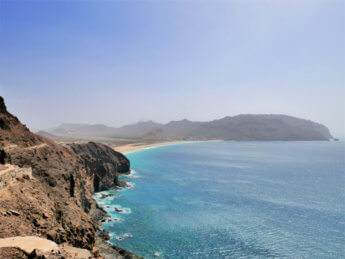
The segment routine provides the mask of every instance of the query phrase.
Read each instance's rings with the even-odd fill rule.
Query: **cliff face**
[[[0,96],[0,180],[4,184],[0,184],[0,238],[15,236],[35,235],[45,237],[59,243],[67,242],[76,247],[91,249],[95,246],[97,224],[92,218],[97,211],[97,207],[92,198],[93,192],[107,189],[119,185],[118,172],[125,173],[129,171],[129,161],[121,154],[104,145],[93,143],[64,146],[59,145],[49,140],[31,133],[28,128],[21,124],[18,119],[7,111],[3,98]],[[30,172],[30,175],[22,174],[15,174],[8,171],[16,167],[17,172]]]
[[[130,162],[125,156],[120,153],[115,151],[111,148],[105,145],[101,144],[97,144],[93,142],[89,142],[88,144],[72,144],[68,146],[75,154],[79,154],[82,159],[88,175],[93,176],[93,187],[95,192],[106,190],[111,188],[115,185],[118,186],[125,184],[118,180],[118,173],[129,173],[130,167]]]

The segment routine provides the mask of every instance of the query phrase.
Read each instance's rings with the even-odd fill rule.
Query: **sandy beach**
[[[115,151],[122,152],[120,153],[126,154],[144,149],[153,148],[163,146],[179,144],[192,143],[204,142],[223,141],[221,140],[209,140],[207,141],[168,141],[151,143],[145,142],[136,143],[123,145],[113,147]]]
[[[164,141],[166,142],[162,142],[150,143],[144,142],[129,144],[113,147],[115,151],[122,152],[120,153],[126,154],[137,151],[149,148],[153,148],[162,146],[180,144],[184,143],[188,143],[201,142],[199,141]]]

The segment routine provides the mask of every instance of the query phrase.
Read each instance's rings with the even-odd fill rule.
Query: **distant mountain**
[[[57,127],[45,130],[44,132],[58,136],[73,137],[89,136],[115,137],[136,137],[141,136],[155,128],[162,126],[163,124],[152,122],[154,121],[142,121],[137,123],[133,124],[126,125],[118,128],[112,127],[107,126],[102,124],[84,124],[64,123]]]
[[[174,139],[172,140],[179,139],[200,139],[200,137],[194,134],[203,123],[201,122],[194,122],[184,119],[185,120],[177,121],[172,121],[160,127],[158,127],[143,135],[144,138],[153,139]]]
[[[60,136],[54,135],[45,131],[39,131],[34,133],[42,137],[56,141],[61,142],[59,141],[64,141],[71,140],[71,138],[64,136]]]
[[[285,115],[239,115],[232,117],[227,117],[217,120],[206,122],[195,122],[187,120],[176,121],[172,121],[166,124],[156,123],[152,121],[140,122],[128,125],[118,128],[110,127],[100,124],[93,125],[83,124],[63,124],[58,127],[46,131],[57,136],[101,136],[124,137],[131,137],[142,138],[148,140],[210,140],[214,139],[248,141],[253,140],[263,141],[276,140],[328,140],[332,138],[328,128],[323,125],[307,120]]]
[[[104,136],[111,135],[115,129],[102,124],[97,124],[89,125],[91,124],[64,123],[57,127],[45,130],[47,132],[54,135],[59,136]]]
[[[123,126],[123,127],[118,128],[117,127],[113,133],[114,135],[128,137],[142,136],[144,134],[156,128],[163,126],[163,124],[158,123],[151,121],[142,121],[137,123]]]
[[[186,120],[170,122],[145,134],[143,137],[147,139],[172,140],[204,140],[217,139],[228,140],[251,141],[256,140],[260,141],[279,140],[328,140],[332,138],[328,128],[320,124],[307,120],[284,115],[238,115],[208,122],[193,122]]]
[[[36,133],[36,134],[42,137],[48,138],[51,139],[55,139],[58,137],[54,135],[45,131],[39,131],[37,132]]]

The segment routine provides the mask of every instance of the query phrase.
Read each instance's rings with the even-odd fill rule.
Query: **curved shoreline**
[[[126,249],[120,247],[110,242],[110,233],[102,227],[108,220],[109,218],[112,219],[112,217],[108,212],[105,205],[100,201],[104,198],[98,197],[95,193],[93,198],[100,210],[103,211],[101,218],[98,221],[99,225],[98,227],[99,231],[97,235],[98,237],[96,242],[102,254],[111,258],[115,253],[119,253],[126,256],[126,258],[134,258],[132,259],[143,258]],[[113,147],[114,150],[121,153],[125,155],[132,153],[143,151],[150,149],[163,147],[183,144],[205,142],[210,142],[208,141],[165,141],[167,142],[147,143],[139,143],[131,144],[115,147]],[[129,174],[124,174],[123,176],[127,177],[132,174],[132,170],[130,170]],[[126,189],[132,189],[127,187],[126,187]],[[106,192],[111,190],[105,190]]]
[[[145,150],[147,149],[151,149],[160,147],[176,145],[193,143],[212,142],[219,142],[224,140],[202,140],[200,141],[165,141],[153,143],[148,143],[142,142],[144,143],[138,143],[123,145],[115,147],[113,147],[114,150],[118,152],[122,153],[126,155],[132,153]]]
[[[217,142],[223,140],[210,140],[206,141],[169,141],[153,143],[139,143],[131,144],[115,147],[113,147],[114,150],[121,153],[125,155],[150,149],[176,145],[185,144],[205,142]],[[123,253],[129,258],[142,258],[134,253],[111,243],[110,241],[103,238],[98,235],[99,237],[97,242],[99,247],[102,250],[101,253],[111,255],[114,250],[119,253]],[[102,197],[93,197],[96,203],[105,213],[102,218],[99,222],[99,230],[106,233],[110,236],[108,231],[101,227],[108,221],[106,220],[112,217],[107,211],[104,205],[101,201]],[[131,176],[132,172],[131,169],[129,174],[122,174],[126,177]],[[131,187],[127,186],[126,189],[131,189]]]

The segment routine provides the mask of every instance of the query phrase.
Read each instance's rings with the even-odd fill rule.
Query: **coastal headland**
[[[3,98],[0,96],[0,257],[11,258],[19,255],[23,258],[37,258],[44,256],[50,256],[51,251],[45,251],[42,244],[46,244],[48,239],[54,243],[56,258],[68,257],[69,251],[78,251],[76,258],[83,258],[81,254],[90,254],[95,258],[140,258],[134,254],[108,243],[109,233],[100,229],[101,224],[108,216],[105,210],[100,207],[92,197],[95,193],[128,185],[119,178],[120,174],[130,174],[130,162],[124,154],[162,146],[196,142],[217,141],[215,136],[211,139],[173,140],[152,139],[148,140],[135,138],[106,138],[96,137],[92,139],[84,136],[79,138],[54,139],[54,136],[45,136],[34,134],[13,115],[7,111]],[[36,244],[28,249],[19,245],[27,242]],[[27,237],[24,243],[18,237]],[[36,241],[36,237],[44,239]]]
[[[128,174],[130,170],[130,162],[124,155],[103,144],[93,142],[60,144],[50,139],[39,136],[33,133],[13,115],[7,111],[3,98],[0,96],[0,258],[89,258],[84,255],[90,255],[94,258],[139,258],[126,250],[108,244],[106,236],[100,230],[101,220],[107,216],[105,211],[100,208],[93,198],[93,193],[126,185],[118,179],[120,174]],[[55,248],[47,251],[46,243]]]

